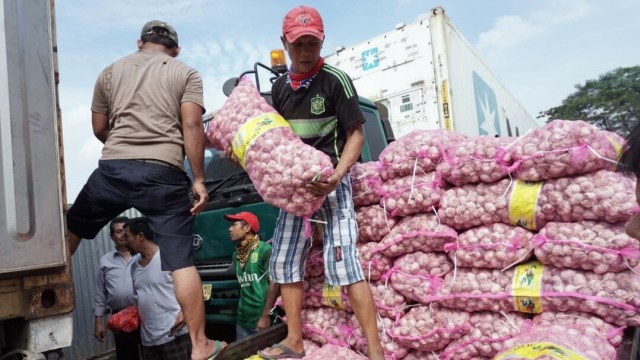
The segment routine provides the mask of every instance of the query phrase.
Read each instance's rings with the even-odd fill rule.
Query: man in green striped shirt
[[[259,219],[251,212],[241,212],[233,215],[225,215],[225,219],[232,223],[229,229],[230,237],[236,247],[232,260],[240,286],[240,298],[237,311],[236,336],[236,342],[270,326],[269,312],[274,305],[278,292],[278,285],[270,281],[269,274],[269,262],[271,255],[271,245],[260,240],[258,235],[259,229]]]

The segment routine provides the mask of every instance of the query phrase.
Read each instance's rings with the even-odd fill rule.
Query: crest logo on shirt
[[[321,97],[317,95],[311,99],[311,107],[310,112],[315,115],[319,115],[325,112],[326,111],[325,106],[325,99]]]
[[[250,262],[252,263],[256,263],[258,260],[258,254],[254,252],[254,253],[251,254],[250,258]]]

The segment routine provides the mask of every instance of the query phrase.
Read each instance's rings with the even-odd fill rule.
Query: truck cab
[[[202,279],[205,298],[207,324],[235,324],[236,312],[239,296],[239,285],[232,263],[232,255],[235,249],[229,237],[229,223],[224,219],[224,215],[237,213],[243,211],[249,211],[257,215],[261,223],[259,237],[266,242],[272,237],[279,210],[275,207],[265,202],[256,190],[246,172],[225,157],[224,153],[214,149],[205,149],[205,181],[209,194],[209,199],[204,210],[195,220],[193,245],[196,259],[196,266]],[[376,161],[380,153],[394,138],[390,126],[385,126],[375,104],[367,98],[359,97],[360,107],[366,119],[364,126],[365,140],[361,156],[361,162]],[[214,118],[212,114],[206,114],[203,118],[205,125]],[[270,93],[261,92],[266,99],[270,102]],[[188,163],[186,167],[189,173]]]

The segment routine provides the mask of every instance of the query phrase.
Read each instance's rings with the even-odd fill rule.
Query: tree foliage
[[[632,128],[640,119],[640,66],[619,68],[606,73],[595,80],[588,80],[582,85],[576,85],[576,91],[565,98],[560,106],[541,112],[538,117],[547,117],[549,122],[554,119],[577,120],[583,120],[606,130],[612,131],[624,136],[628,135]]]

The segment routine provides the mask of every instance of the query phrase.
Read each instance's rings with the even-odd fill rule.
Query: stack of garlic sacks
[[[483,359],[518,358],[518,350],[534,344],[543,344],[590,359],[614,359],[625,326],[640,326],[640,276],[632,270],[640,262],[640,242],[625,235],[625,225],[637,209],[635,197],[635,180],[615,172],[615,160],[623,142],[623,138],[580,121],[555,120],[518,138],[470,137],[443,131],[413,131],[389,145],[377,161],[354,165],[351,175],[359,232],[359,249],[362,266],[373,293],[378,312],[378,326],[387,359]],[[322,251],[320,241],[315,241],[307,264],[303,315],[304,337],[309,340],[346,347],[366,354],[366,342],[350,307],[345,290],[323,288]]]

